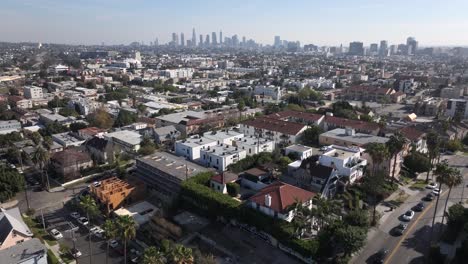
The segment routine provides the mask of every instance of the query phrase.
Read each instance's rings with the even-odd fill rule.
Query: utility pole
[[[18,156],[20,163],[21,171],[23,175],[24,181],[25,195],[28,211],[30,211],[30,206],[28,194],[28,188],[26,179],[25,179],[26,177],[24,173],[23,163],[22,158],[22,150],[20,150],[19,154],[19,158]]]
[[[44,221],[43,209],[41,209],[40,212],[41,212],[42,222],[43,227],[44,231],[46,231],[45,220]]]

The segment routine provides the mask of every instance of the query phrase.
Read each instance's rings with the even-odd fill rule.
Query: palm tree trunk
[[[92,263],[92,253],[91,238],[91,233],[90,229],[91,225],[91,221],[89,217],[89,212],[88,210],[87,214],[89,229],[88,228],[89,240],[89,252],[90,260],[90,264]]]
[[[451,186],[449,189],[447,198],[445,203],[442,219],[442,223],[441,221],[442,225],[443,225],[445,217],[445,213],[447,208],[448,202],[449,201],[452,188]]]
[[[377,200],[376,196],[374,196],[373,211],[372,225],[375,226],[376,224],[376,212]]]
[[[429,245],[430,247],[432,243],[432,240],[434,228],[435,221],[437,210],[438,205],[441,193],[439,193],[438,197],[437,195],[436,203],[434,211],[432,223],[431,227]],[[442,190],[442,184],[440,184],[440,190]]]
[[[395,177],[396,165],[398,153],[395,153],[394,158],[394,162],[392,172],[392,183],[396,182],[395,181]]]
[[[106,264],[108,264],[109,250],[109,241],[111,240],[107,240],[106,256]]]
[[[50,185],[49,178],[47,170],[46,171],[46,178],[47,190],[50,191]]]
[[[426,178],[425,182],[428,183],[429,181],[429,175],[431,171],[433,166],[433,161],[431,157],[430,160],[430,167],[428,171],[427,172]]]
[[[124,263],[127,264],[127,241],[128,240],[124,239]]]

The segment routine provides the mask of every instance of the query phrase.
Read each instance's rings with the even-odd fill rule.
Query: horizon
[[[220,3],[213,0],[205,0],[195,3],[185,0],[168,2],[140,0],[130,2],[121,0],[79,0],[71,2],[65,2],[58,0],[4,0],[0,14],[0,22],[4,25],[10,25],[0,28],[3,42],[15,42],[50,43],[80,45],[99,45],[103,42],[107,45],[127,45],[133,41],[148,44],[158,38],[161,45],[170,41],[172,33],[184,33],[187,39],[191,38],[193,27],[196,31],[197,37],[222,30],[224,36],[238,35],[240,39],[244,36],[264,45],[272,45],[275,36],[280,36],[282,40],[300,41],[301,45],[310,44],[321,46],[347,46],[350,42],[357,41],[363,42],[365,46],[385,40],[390,44],[405,43],[407,37],[414,36],[421,46],[430,47],[449,47],[468,46],[468,36],[459,33],[468,31],[468,19],[462,11],[468,9],[468,2],[460,0],[451,0],[441,3],[435,0],[424,1],[418,0],[409,2],[396,0],[391,3],[380,1],[358,0],[351,3],[341,0],[333,0],[326,3],[313,3],[303,0],[297,0],[287,3],[263,0],[250,1],[242,0],[235,3]]]

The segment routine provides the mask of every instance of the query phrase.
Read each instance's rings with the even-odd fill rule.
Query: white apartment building
[[[24,89],[24,97],[28,99],[41,99],[44,97],[42,88],[41,87],[33,86],[25,86]]]
[[[451,117],[453,118],[468,119],[468,100],[464,99],[451,99],[447,101],[446,115]]]
[[[254,155],[263,152],[273,152],[275,148],[275,144],[274,141],[267,139],[258,137],[248,136],[249,137],[245,137],[232,141],[232,145],[246,151],[248,157],[249,156]]]
[[[178,156],[182,156],[192,161],[200,159],[201,150],[217,145],[217,141],[199,136],[198,135],[186,139],[180,140],[175,142],[175,154]]]
[[[339,177],[348,177],[351,184],[363,176],[364,168],[367,164],[367,160],[360,157],[364,153],[364,149],[357,147],[350,148],[332,145],[327,148],[327,149],[319,158],[319,164],[325,166],[330,167],[336,170]]]
[[[304,145],[298,144],[294,144],[296,145],[292,145],[285,148],[285,154],[288,155],[291,153],[293,153],[297,155],[300,160],[303,160],[308,158],[312,156],[312,148]]]
[[[228,166],[241,160],[245,158],[247,154],[246,150],[241,149],[237,147],[226,144],[216,144],[218,145],[208,147],[200,151],[201,155],[200,162],[207,167],[211,167],[221,172],[226,171]]]
[[[270,98],[273,100],[280,100],[282,97],[282,92],[281,87],[273,86],[272,85],[268,86],[261,86],[261,85],[255,87],[253,92],[255,96],[258,96],[262,98]]]
[[[204,132],[203,137],[216,141],[217,141],[217,144],[227,144],[232,145],[234,141],[240,139],[244,137],[244,134],[231,130],[222,130],[210,132]]]

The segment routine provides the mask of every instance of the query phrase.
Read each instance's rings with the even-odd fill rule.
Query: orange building
[[[145,192],[145,187],[143,183],[135,181],[131,183],[120,179],[116,177],[112,177],[95,184],[91,184],[90,190],[92,194],[96,197],[99,202],[105,206],[107,213],[109,213],[121,207],[135,202],[144,198]]]

